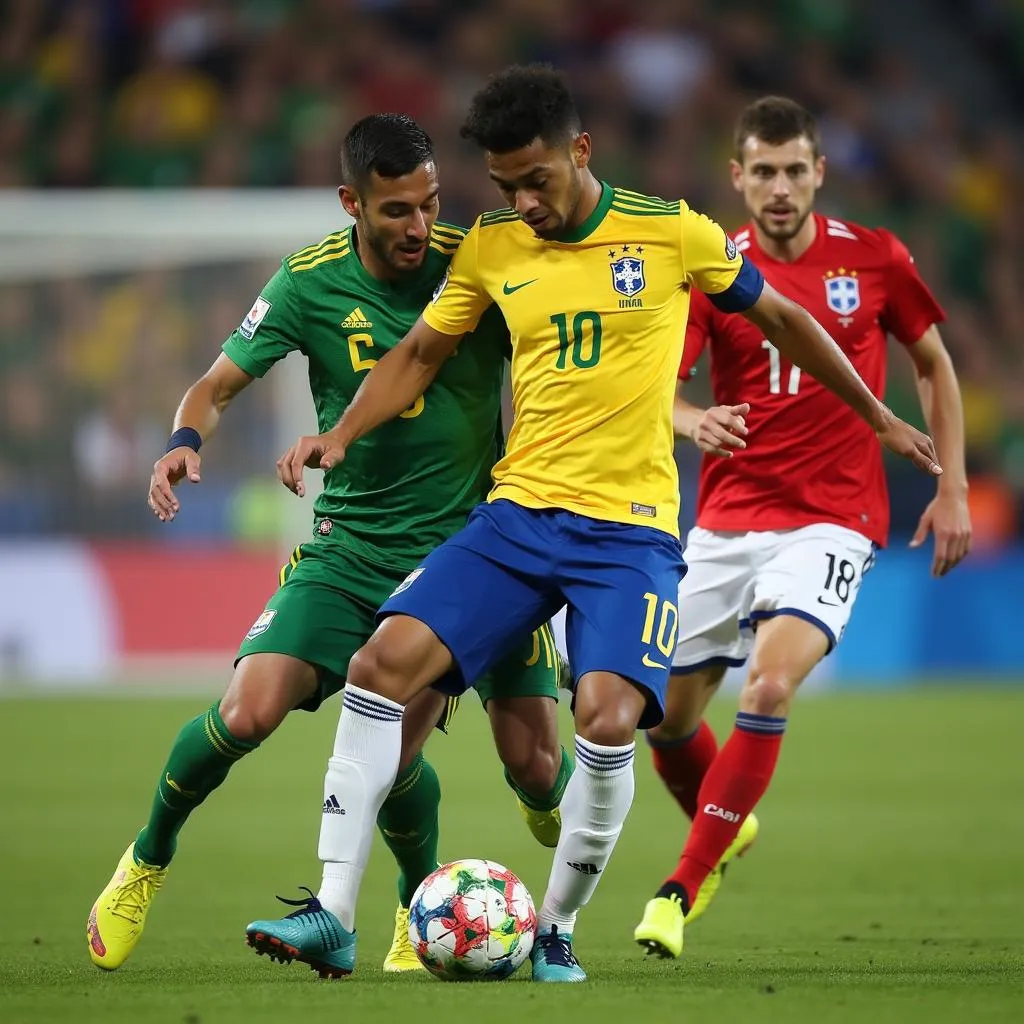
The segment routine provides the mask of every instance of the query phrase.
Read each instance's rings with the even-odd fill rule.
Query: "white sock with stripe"
[[[538,916],[538,931],[547,931],[554,924],[560,933],[572,934],[578,910],[589,901],[607,865],[631,805],[634,793],[633,762],[635,743],[612,747],[591,743],[577,736],[575,770],[567,786],[560,805],[562,822],[561,836],[555,854],[546,894]]]
[[[318,896],[321,904],[339,918],[343,927],[352,932],[355,926],[355,908],[362,877],[369,859],[377,815],[395,780],[400,760],[402,735],[402,705],[350,684],[344,690],[343,705],[332,756],[329,760],[324,785],[324,804],[318,852],[323,865],[323,880]]]

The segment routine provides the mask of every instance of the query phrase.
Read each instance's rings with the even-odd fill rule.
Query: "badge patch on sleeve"
[[[409,574],[398,587],[397,586],[390,596],[394,597],[408,589],[424,571],[421,566]]]
[[[246,641],[251,640],[265,632],[270,626],[276,614],[276,610],[272,609],[266,609],[260,615],[250,628],[245,637]]]
[[[435,288],[432,297],[432,302],[436,302],[446,287],[449,279],[449,270],[446,270],[444,275]]]
[[[252,340],[256,331],[271,308],[272,304],[261,296],[255,300],[252,307],[243,320],[238,329],[240,334],[248,340]]]
[[[727,258],[730,262],[736,259],[737,253],[737,248],[735,243],[732,238],[726,235],[726,240],[725,251]]]

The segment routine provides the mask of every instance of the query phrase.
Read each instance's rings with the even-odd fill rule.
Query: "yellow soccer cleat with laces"
[[[544,811],[531,808],[521,799],[517,795],[516,803],[531,833],[539,844],[547,848],[557,848],[561,830],[561,819],[559,807]]]
[[[108,970],[115,970],[129,957],[141,936],[152,899],[164,882],[167,869],[135,862],[133,842],[121,858],[111,880],[93,905],[87,924],[87,936],[90,958],[98,967]]]
[[[383,964],[383,972],[388,973],[401,973],[425,970],[416,954],[409,937],[409,909],[400,905],[397,909],[395,915],[395,929],[392,944]]]

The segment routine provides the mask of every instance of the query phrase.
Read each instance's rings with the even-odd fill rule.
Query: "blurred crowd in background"
[[[1021,534],[1024,479],[1024,6],[1021,0],[642,0],[191,0],[8,1],[0,41],[0,185],[13,188],[336,187],[339,142],[350,122],[371,111],[411,113],[432,132],[440,158],[443,218],[464,224],[501,201],[457,132],[470,95],[489,73],[512,61],[548,60],[568,72],[594,143],[596,171],[616,184],[671,198],[680,196],[734,228],[745,218],[727,177],[733,119],[744,103],[763,92],[785,92],[810,107],[820,117],[829,172],[819,207],[832,215],[892,228],[905,240],[950,315],[943,330],[963,383],[975,520],[981,543],[996,547]],[[211,361],[273,266],[251,265],[169,270],[0,287],[0,534],[70,531],[120,535],[157,531],[143,500],[150,465],[162,449],[178,397]],[[268,388],[258,387],[242,413],[229,415],[207,458],[208,533],[259,537],[252,514],[275,458]],[[892,466],[896,531],[909,532],[928,497],[929,481]],[[889,401],[920,422],[909,360],[894,351]],[[692,479],[695,456],[681,445],[683,476]]]

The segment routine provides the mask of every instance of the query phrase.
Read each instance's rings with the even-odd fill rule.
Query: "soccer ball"
[[[536,915],[532,897],[520,879],[505,867],[493,861],[471,859],[455,861],[440,867],[422,882],[413,896],[410,907],[409,938],[421,962],[433,975],[444,980],[495,980],[510,977],[530,954],[536,931]]]

